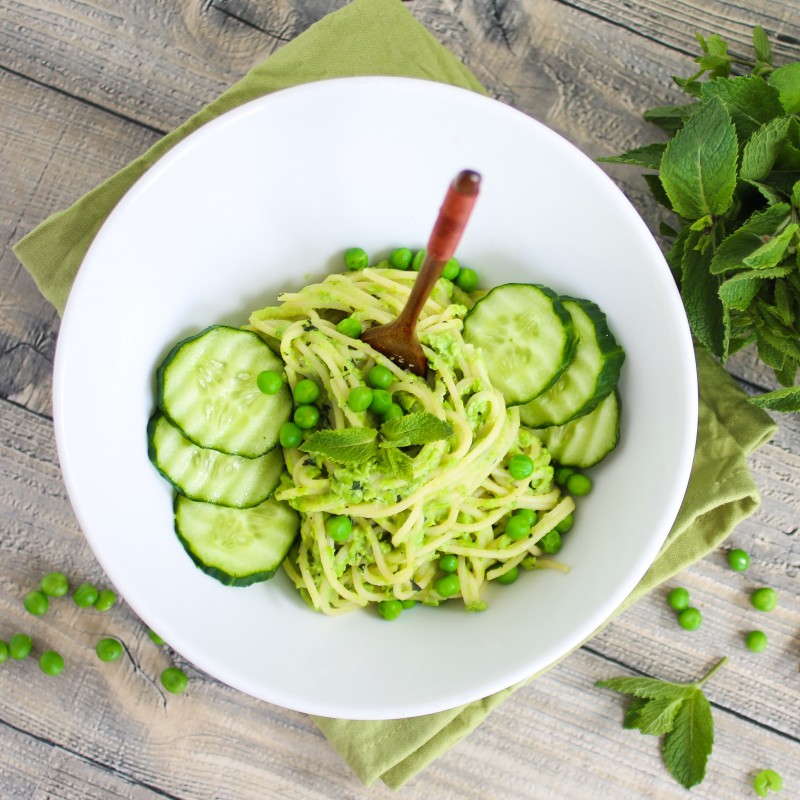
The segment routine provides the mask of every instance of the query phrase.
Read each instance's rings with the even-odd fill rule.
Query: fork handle
[[[415,281],[406,304],[397,321],[398,327],[413,330],[419,315],[433,288],[440,277],[448,260],[453,257],[475,204],[479,192],[481,176],[473,170],[463,170],[458,174],[449,187],[430,236],[423,265]]]

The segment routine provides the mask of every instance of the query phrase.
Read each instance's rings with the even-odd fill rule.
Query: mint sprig
[[[416,412],[411,414],[388,420],[381,425],[380,429],[355,427],[351,428],[322,430],[313,433],[298,447],[301,451],[312,454],[345,466],[361,466],[380,455],[391,476],[408,481],[413,480],[413,459],[399,448],[425,444],[451,437],[454,433],[452,427],[446,422],[427,412]]]
[[[378,449],[376,438],[378,433],[375,429],[354,427],[345,429],[327,430],[319,430],[310,435],[300,447],[299,450],[317,455],[343,465],[356,466],[366,463],[377,455]]]
[[[402,447],[427,444],[439,440],[450,438],[454,433],[452,427],[445,421],[428,412],[417,412],[388,420],[381,425],[380,431],[385,441],[381,442],[381,447]]]
[[[662,751],[666,766],[675,779],[687,789],[700,783],[705,776],[707,762],[712,750],[714,739],[714,725],[710,705],[701,688],[711,676],[728,661],[724,656],[702,679],[692,683],[675,683],[648,678],[625,677],[596,682],[594,686],[606,688],[633,696],[622,725],[627,729],[637,728],[642,734],[663,736]]]
[[[725,362],[730,355],[753,343],[763,363],[773,369],[779,383],[788,389],[751,398],[751,402],[774,411],[800,412],[800,387],[794,386],[800,364],[800,121],[800,61],[775,68],[768,38],[762,27],[753,30],[753,60],[733,56],[721,36],[697,37],[701,50],[695,75],[673,79],[692,99],[682,105],[662,106],[644,111],[644,118],[662,128],[669,141],[640,146],[620,155],[598,159],[604,162],[630,164],[654,171],[644,176],[654,198],[677,216],[678,225],[661,225],[661,233],[672,241],[666,256],[679,287],[690,326],[697,341]],[[743,68],[750,74],[734,75],[733,70]]]

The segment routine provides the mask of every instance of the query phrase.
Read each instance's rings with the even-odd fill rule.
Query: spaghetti
[[[507,408],[501,393],[489,381],[481,352],[465,342],[461,334],[463,317],[475,300],[444,279],[439,281],[420,315],[417,332],[430,366],[427,379],[411,375],[358,339],[337,331],[339,320],[353,316],[364,328],[393,321],[404,305],[417,273],[389,269],[372,268],[330,276],[295,293],[281,294],[280,305],[253,312],[249,325],[280,351],[290,387],[306,377],[316,381],[322,390],[322,426],[335,430],[377,427],[372,412],[351,410],[347,402],[351,389],[365,385],[369,369],[379,363],[392,372],[391,398],[408,413],[425,412],[449,424],[453,436],[404,449],[411,468],[399,476],[381,451],[364,463],[346,464],[296,449],[285,449],[286,473],[275,495],[302,513],[301,536],[283,566],[308,603],[325,614],[336,614],[389,599],[415,600],[434,605],[447,599],[436,590],[441,555],[457,556],[458,593],[469,610],[485,609],[484,585],[520,566],[524,568],[564,567],[542,558],[537,542],[570,514],[575,504],[554,485],[550,456],[530,430],[520,424],[517,408]],[[514,540],[503,531],[508,517],[522,508],[537,512],[537,518],[526,537]],[[326,532],[326,519],[341,514],[352,520],[352,533],[345,542],[334,541]],[[525,454],[533,461],[533,473],[522,481],[511,477],[507,461],[515,454]]]

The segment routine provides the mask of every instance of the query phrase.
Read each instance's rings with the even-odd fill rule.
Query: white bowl
[[[97,235],[78,275],[62,323],[55,365],[54,414],[59,455],[70,497],[85,535],[109,578],[138,615],[195,666],[239,690],[281,706],[325,716],[361,719],[401,718],[438,711],[486,696],[545,668],[584,640],[627,596],[655,557],[677,514],[692,463],[697,418],[696,383],[692,345],[681,302],[660,250],[637,213],[602,170],[561,137],[518,111],[471,92],[427,81],[378,77],[340,79],[304,85],[251,102],[206,125],[168,153],[127,193]],[[448,181],[467,166],[483,174],[482,193],[457,254],[490,286],[513,280],[544,283],[561,293],[591,298],[603,308],[628,355],[620,385],[624,410],[621,445],[594,473],[596,489],[582,502],[560,558],[571,566],[571,573],[530,573],[511,587],[491,587],[487,612],[468,614],[456,602],[439,609],[416,608],[390,624],[366,611],[332,619],[310,611],[284,576],[244,589],[226,588],[194,567],[172,531],[171,490],[148,461],[145,428],[154,404],[154,370],[174,342],[215,322],[244,324],[250,311],[339,267],[341,250],[356,244],[377,255],[401,245],[424,246]]]

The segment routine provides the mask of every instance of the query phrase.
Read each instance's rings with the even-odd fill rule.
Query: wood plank
[[[0,70],[0,103],[5,111],[0,117],[0,160],[4,165],[3,183],[5,190],[0,193],[0,325],[0,395],[39,413],[50,415],[52,383],[52,365],[59,319],[54,309],[43,299],[30,276],[14,256],[10,246],[47,216],[67,206],[143,152],[160,137],[157,133],[9,73]]]
[[[282,41],[221,11],[216,3],[187,0],[165,3],[122,3],[109,0],[64,3],[57,0],[4,0],[5,16],[14,23],[0,27],[0,66],[163,132],[177,126],[273,51]],[[286,17],[291,16],[291,5],[276,1],[269,6],[282,10]],[[286,30],[286,35],[299,32],[298,26]]]

